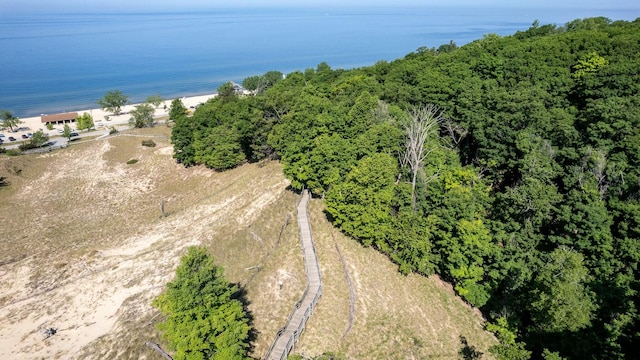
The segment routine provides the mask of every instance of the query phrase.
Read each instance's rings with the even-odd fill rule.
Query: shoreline
[[[22,135],[35,132],[41,129],[46,134],[50,136],[59,136],[58,129],[63,127],[55,124],[53,130],[47,130],[44,124],[41,120],[41,116],[34,116],[36,117],[19,118],[23,122],[17,126],[23,129],[12,133],[9,129],[1,130],[0,133],[5,135],[4,141],[2,145],[9,145],[18,143],[23,140]],[[77,112],[79,116],[88,113],[93,117],[94,124],[96,129],[109,126],[127,124],[130,118],[129,112],[142,103],[137,103],[123,106],[120,115],[114,115],[100,108],[96,108],[67,112]],[[184,106],[188,109],[193,110],[197,105],[217,96],[217,92],[212,94],[180,97]],[[155,118],[164,116],[168,116],[171,103],[174,99],[166,99],[155,109],[154,116]],[[16,138],[16,141],[8,141],[9,136]],[[71,125],[73,129],[76,126]],[[105,116],[110,119],[106,120]]]

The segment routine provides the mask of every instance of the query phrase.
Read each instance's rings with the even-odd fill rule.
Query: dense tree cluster
[[[640,251],[640,20],[629,22],[594,18],[573,21],[562,27],[534,23],[529,29],[504,38],[493,33],[459,48],[452,42],[435,49],[422,48],[402,59],[353,70],[332,70],[327,64],[291,74],[253,97],[219,97],[201,106],[190,119],[179,111],[172,137],[177,161],[187,165],[203,164],[220,170],[268,157],[279,157],[294,188],[309,188],[315,195],[325,197],[327,216],[346,234],[387,254],[403,272],[436,273],[453,284],[458,294],[484,312],[502,344],[492,350],[500,358],[633,358],[640,347],[638,262]],[[424,119],[430,121],[428,129],[416,127]]]

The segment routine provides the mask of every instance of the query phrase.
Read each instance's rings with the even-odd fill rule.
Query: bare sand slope
[[[121,136],[112,139],[81,145],[35,158],[4,158],[0,166],[21,168],[20,172],[11,177],[12,187],[3,190],[0,212],[3,220],[0,265],[0,359],[71,358],[136,358],[146,353],[139,344],[132,352],[124,342],[104,339],[132,331],[126,324],[135,323],[135,332],[149,336],[149,340],[159,341],[153,325],[157,313],[150,304],[172,277],[180,257],[186,246],[210,242],[220,229],[232,223],[235,228],[248,225],[259,211],[280,197],[288,185],[277,162],[260,169],[253,165],[222,174],[199,168],[185,169],[173,162],[168,141],[154,137],[159,146],[155,148],[141,147],[139,138]],[[57,328],[57,334],[45,340],[39,330],[50,327]],[[161,197],[169,215],[162,220],[160,209]],[[140,160],[135,164],[127,166],[126,161],[132,158]],[[254,176],[257,170],[266,176]]]

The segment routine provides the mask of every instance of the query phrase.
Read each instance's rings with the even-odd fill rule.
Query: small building
[[[41,122],[45,124],[50,123],[55,125],[60,124],[70,123],[74,123],[76,118],[79,114],[76,112],[68,112],[64,113],[55,114],[47,115],[41,115]]]

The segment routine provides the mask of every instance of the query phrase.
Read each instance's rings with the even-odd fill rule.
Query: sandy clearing
[[[62,224],[78,225],[95,221],[120,227],[117,237],[99,229],[93,231],[102,238],[82,240],[88,243],[49,252],[38,251],[21,260],[5,262],[0,268],[0,359],[95,359],[132,356],[119,354],[123,350],[114,344],[100,345],[103,338],[118,344],[127,343],[126,335],[137,330],[137,337],[154,336],[154,326],[131,330],[131,326],[154,317],[157,312],[151,305],[151,300],[158,295],[172,278],[181,255],[188,246],[200,244],[215,238],[221,227],[235,221],[238,213],[245,221],[251,221],[285,192],[289,183],[283,176],[246,178],[246,173],[257,171],[257,164],[220,174],[201,168],[184,169],[171,159],[172,147],[161,141],[159,150],[139,146],[139,138],[130,141],[121,137],[96,141],[89,146],[72,147],[50,154],[32,156],[35,162],[45,160],[49,165],[39,174],[28,173],[19,181],[23,185],[3,203],[17,203],[28,209],[33,205],[56,208],[57,212],[27,213],[34,218],[21,225],[26,228],[37,226],[36,233],[46,235],[49,229],[60,229]],[[157,206],[158,193],[165,187],[169,189],[166,196],[170,215],[164,219],[146,216],[127,216],[121,224],[113,224],[103,218],[117,212],[147,212]],[[130,156],[115,155],[114,151],[132,151],[131,156],[141,159],[140,166],[131,167],[113,160]],[[59,329],[54,336],[45,340],[39,330],[46,327]],[[196,184],[201,188],[193,195],[189,184]],[[37,242],[30,238],[24,240],[34,242],[29,248],[38,250]],[[271,170],[280,173],[278,165],[274,162]],[[195,199],[193,204],[185,199]],[[11,226],[21,226],[17,221]]]
[[[172,269],[176,266],[179,255],[186,246],[199,244],[198,242],[177,238],[168,238],[164,224],[147,235],[133,238],[123,246],[99,252],[92,257],[78,259],[71,278],[47,291],[39,292],[0,308],[0,322],[11,325],[4,326],[0,336],[0,359],[24,358],[27,353],[30,358],[53,357],[57,354],[64,354],[63,358],[76,353],[85,346],[106,334],[113,328],[117,319],[116,314],[126,299],[137,294],[157,295],[172,276]],[[58,333],[45,341],[39,331],[42,327],[53,327],[58,329]],[[24,273],[40,266],[32,261],[19,267],[18,272]],[[158,247],[159,241],[169,245]],[[25,284],[13,284],[19,288]],[[166,259],[158,264],[157,259]],[[176,222],[185,221],[179,218]]]

